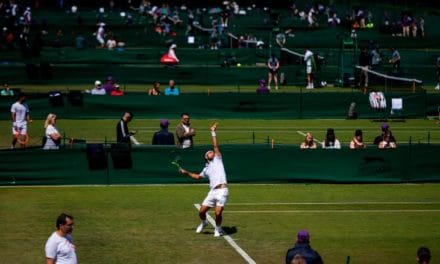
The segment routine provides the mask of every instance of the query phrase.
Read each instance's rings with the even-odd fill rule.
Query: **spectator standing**
[[[98,48],[104,48],[105,46],[105,28],[104,30],[105,23],[100,23],[99,22],[97,31],[95,33],[96,39],[99,44]]]
[[[400,68],[401,61],[401,57],[400,54],[396,48],[392,47],[391,49],[392,53],[391,59],[388,61],[393,65],[393,69],[395,72],[399,72]]]
[[[309,133],[306,133],[304,140],[301,144],[300,147],[302,149],[316,149],[317,147],[317,145],[315,141],[312,133],[308,132]]]
[[[308,231],[306,230],[300,230],[297,234],[297,239],[295,245],[287,251],[285,264],[291,264],[295,256],[298,255],[302,256],[305,260],[307,264],[322,264],[323,262],[321,257],[319,253],[310,247],[310,236]]]
[[[54,150],[59,149],[59,146],[61,142],[61,136],[59,132],[55,126],[56,124],[56,120],[57,116],[55,114],[51,113],[47,116],[44,126],[45,130],[45,140],[44,144],[43,149],[48,150]]]
[[[269,88],[266,85],[266,81],[264,79],[260,79],[259,82],[259,86],[256,90],[256,93],[259,94],[269,94],[270,92]]]
[[[154,82],[152,88],[148,90],[148,95],[156,96],[161,95],[160,87],[160,83],[158,82]]]
[[[106,94],[111,94],[111,93],[115,88],[115,81],[113,77],[112,76],[108,76],[106,82],[103,86],[103,90],[104,89]]]
[[[275,37],[275,40],[277,44],[280,47],[278,48],[283,48],[286,43],[286,36],[284,32],[280,31]]]
[[[63,213],[57,218],[56,225],[56,230],[48,239],[45,245],[45,249],[46,263],[49,264],[61,263],[72,264],[77,264],[76,248],[73,243],[72,234],[74,222],[72,216]]]
[[[8,82],[4,82],[3,84],[3,88],[0,93],[1,96],[14,96],[14,91],[11,89],[10,88]]]
[[[430,248],[424,247],[420,247],[417,252],[417,263],[420,264],[429,264],[431,259],[431,253],[429,249]]]
[[[274,81],[275,85],[275,89],[278,90],[278,72],[280,65],[278,58],[274,55],[276,54],[271,54],[270,58],[269,58],[267,63],[268,71],[268,87],[269,91],[271,88],[272,78]]]
[[[130,132],[128,128],[128,123],[132,121],[133,115],[131,112],[125,112],[117,124],[116,129],[117,139],[117,143],[125,143],[130,145],[130,137],[136,133],[134,132]]]
[[[170,132],[168,131],[169,121],[166,119],[161,119],[160,122],[160,130],[154,133],[152,141],[153,146],[154,145],[175,145],[174,135]]]
[[[75,45],[76,49],[80,50],[86,48],[86,41],[84,37],[80,32],[75,39]]]
[[[363,135],[362,130],[358,129],[355,132],[355,133],[354,137],[350,143],[350,149],[361,149],[365,148],[365,144],[363,142]]]
[[[164,94],[167,96],[176,96],[180,95],[180,91],[179,87],[175,86],[175,82],[174,80],[170,80],[169,82],[169,86],[165,88]]]
[[[307,89],[314,89],[313,78],[313,69],[315,66],[314,55],[312,51],[308,48],[306,48],[306,51],[304,57],[304,61],[306,65],[307,83]]]
[[[91,90],[91,94],[94,95],[106,95],[106,91],[102,87],[101,81],[97,80],[96,82],[95,80],[95,87]]]
[[[177,47],[177,45],[175,44],[171,44],[169,48],[168,53],[166,54],[169,61],[166,62],[168,63],[164,63],[170,66],[176,66],[180,61],[177,56],[175,50]]]
[[[341,147],[339,140],[337,139],[336,138],[334,131],[334,129],[330,128],[326,130],[327,131],[325,140],[322,143],[322,148],[325,149],[340,149]]]
[[[359,80],[360,80],[359,84],[365,95],[367,92],[369,79],[368,78],[368,69],[370,69],[372,60],[371,56],[368,54],[367,49],[365,46],[364,49],[363,47],[359,56],[359,66],[363,67],[364,68],[360,70],[360,75]]]
[[[377,47],[374,47],[371,51],[371,65],[372,67],[376,67],[380,64],[381,60],[381,57],[379,52],[378,51]]]
[[[191,127],[190,118],[188,113],[183,113],[181,116],[181,122],[176,128],[177,143],[180,147],[184,149],[193,147],[193,138],[196,134],[195,129]]]
[[[29,108],[26,102],[26,94],[22,93],[18,96],[18,100],[11,106],[12,125],[12,132],[13,136],[11,148],[15,148],[16,142],[17,144],[17,140],[21,146],[21,147],[25,147],[29,140],[29,137],[27,133],[27,124],[32,122],[29,112]]]

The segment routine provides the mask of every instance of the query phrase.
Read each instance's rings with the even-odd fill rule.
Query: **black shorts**
[[[269,74],[270,72],[273,76],[274,75],[278,74],[278,69],[274,69],[276,70],[270,68],[269,70]]]

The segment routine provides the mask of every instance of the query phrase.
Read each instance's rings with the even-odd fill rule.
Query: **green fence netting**
[[[44,119],[51,112],[56,113],[61,119],[99,119],[119,117],[123,111],[132,111],[137,117],[146,118],[173,118],[184,112],[188,112],[199,118],[221,118],[238,119],[242,118],[269,119],[327,118],[346,118],[348,109],[351,103],[355,102],[359,118],[391,118],[396,117],[401,118],[424,117],[429,112],[435,111],[440,103],[440,96],[423,93],[411,94],[385,94],[387,101],[387,108],[383,110],[373,110],[370,106],[368,95],[357,93],[281,93],[265,95],[246,93],[234,93],[216,93],[210,94],[194,93],[182,94],[178,96],[149,96],[145,93],[128,93],[123,97],[84,95],[83,106],[74,106],[70,104],[66,95],[63,96],[63,106],[52,107],[49,103],[49,97],[44,94],[34,94],[28,96],[28,103],[33,118]],[[0,102],[0,119],[10,119],[10,105],[16,101],[12,98],[1,97]],[[402,98],[404,109],[391,115],[391,98]],[[426,97],[430,97],[429,104]]]
[[[277,146],[273,149],[268,145],[228,145],[222,147],[223,158],[229,182],[234,183],[274,183],[307,182],[360,183],[440,182],[438,156],[440,145],[424,145],[402,146],[397,149],[387,150],[370,149],[358,150],[343,149],[339,150],[301,150],[296,146]],[[64,149],[57,151],[32,150],[16,151],[0,151],[0,185],[50,185],[73,184],[113,184],[190,183],[194,181],[179,174],[175,166],[170,164],[170,154],[177,150],[173,147],[144,147],[131,149],[132,169],[114,169],[110,149],[105,149],[105,157],[108,163],[107,169],[99,170],[90,170],[85,149]],[[200,146],[193,149],[185,150],[178,150],[184,167],[197,172],[204,168],[203,154],[210,146]]]

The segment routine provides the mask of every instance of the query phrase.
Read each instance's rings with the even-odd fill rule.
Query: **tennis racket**
[[[180,153],[178,151],[174,150],[169,154],[170,162],[172,165],[176,166],[179,171],[182,167],[182,159]]]

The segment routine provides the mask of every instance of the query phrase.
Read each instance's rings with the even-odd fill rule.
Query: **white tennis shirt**
[[[217,155],[215,155],[212,161],[206,164],[205,168],[204,168],[200,174],[200,176],[204,177],[209,179],[209,186],[211,190],[213,189],[220,184],[227,184],[226,175],[226,174],[221,156]]]

